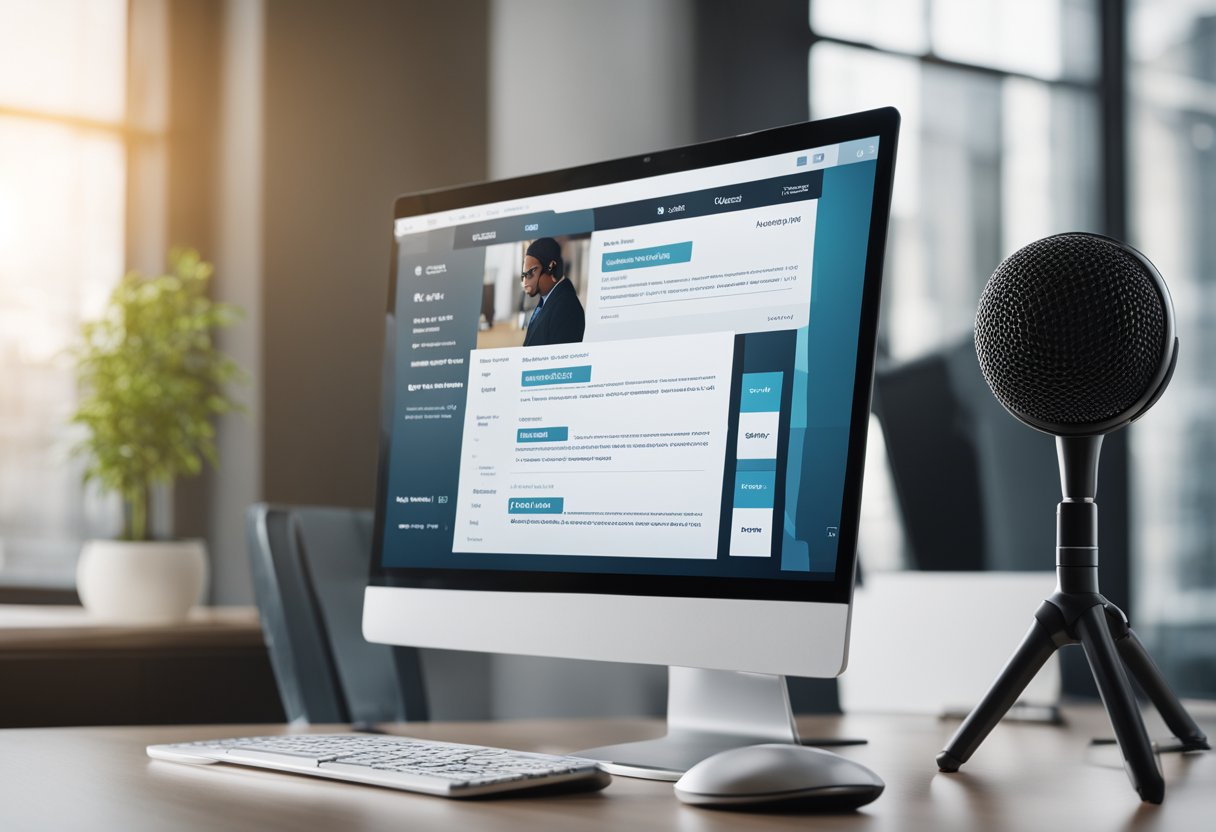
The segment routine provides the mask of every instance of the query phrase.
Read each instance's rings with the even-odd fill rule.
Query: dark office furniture
[[[247,530],[255,593],[267,647],[287,719],[291,722],[368,724],[429,718],[418,650],[367,643],[363,638],[361,626],[363,595],[367,582],[372,541],[372,512],[338,508],[286,507],[256,504],[247,511]]]
[[[1019,424],[995,401],[980,372],[970,337],[940,350],[910,362],[880,366],[876,374],[874,408],[882,426],[893,481],[915,569],[929,570],[1049,570],[1054,567],[1054,515],[1060,492],[1053,439]]]
[[[160,625],[127,625],[96,620],[79,605],[0,605],[0,727],[275,722],[283,717],[268,656],[259,631],[257,611],[250,607],[197,608],[185,622]]]

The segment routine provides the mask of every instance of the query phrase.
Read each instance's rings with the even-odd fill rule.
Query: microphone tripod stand
[[[1097,505],[1094,501],[1101,436],[1057,437],[1063,499],[1057,510],[1057,591],[1042,603],[1026,636],[980,703],[971,712],[936,759],[941,772],[956,772],[972,755],[1055,651],[1063,646],[1081,643],[1110,720],[1132,784],[1143,801],[1160,805],[1166,789],[1127,672],[1134,677],[1178,739],[1181,751],[1210,750],[1207,738],[1173,693],[1121,610],[1102,596],[1098,588]]]

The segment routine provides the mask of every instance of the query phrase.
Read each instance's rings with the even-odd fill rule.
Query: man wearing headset
[[[585,314],[574,288],[564,274],[564,262],[559,244],[553,238],[545,237],[534,241],[527,248],[521,275],[522,288],[529,297],[539,297],[538,303],[529,320],[523,346],[532,346],[582,342],[585,326]]]

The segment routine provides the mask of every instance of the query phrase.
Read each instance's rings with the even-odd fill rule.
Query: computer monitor
[[[833,677],[845,667],[879,298],[899,116],[888,108],[571,169],[400,197],[397,201],[387,308],[381,443],[374,548],[362,628],[368,640],[389,644],[670,665],[668,736],[662,741],[586,751],[618,772],[670,778],[719,748],[761,741],[797,741],[783,675]]]

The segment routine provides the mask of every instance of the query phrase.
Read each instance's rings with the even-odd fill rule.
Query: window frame
[[[105,119],[50,110],[15,106],[0,102],[0,117],[24,123],[55,126],[102,135],[120,143],[124,163],[122,204],[114,208],[123,212],[123,236],[121,248],[125,265],[147,271],[160,269],[166,248],[167,224],[169,129],[168,86],[159,80],[168,77],[170,5],[162,0],[128,0],[125,4],[125,62],[123,82],[125,90],[122,114],[118,119]],[[16,573],[0,564],[0,603],[76,603],[74,573],[48,569],[35,575]],[[169,505],[161,506],[157,524],[165,526]]]

